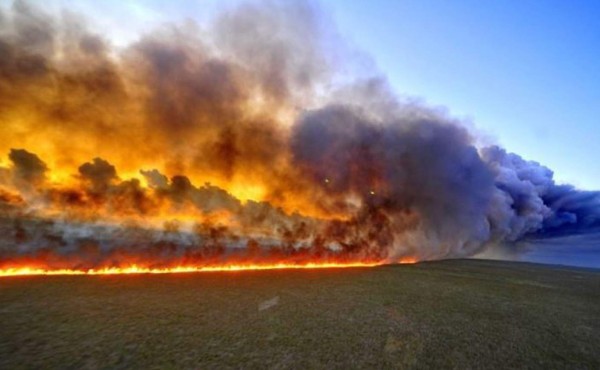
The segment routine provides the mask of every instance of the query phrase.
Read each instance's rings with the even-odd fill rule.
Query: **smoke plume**
[[[131,264],[158,266],[274,261],[355,261],[390,262],[472,256],[500,244],[505,247],[523,241],[600,231],[600,193],[554,183],[552,170],[496,146],[478,147],[474,135],[460,121],[429,107],[396,99],[381,75],[351,79],[339,76],[340,63],[327,33],[328,26],[315,5],[309,2],[247,3],[223,12],[207,24],[170,24],[143,35],[126,47],[117,47],[88,26],[84,16],[65,11],[56,16],[27,2],[16,0],[0,17],[0,152],[9,154],[0,171],[0,267],[24,264],[54,268],[84,269]]]

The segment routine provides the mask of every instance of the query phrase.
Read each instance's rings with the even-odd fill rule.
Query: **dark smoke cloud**
[[[580,191],[570,185],[561,185],[553,188],[544,195],[544,199],[553,211],[553,215],[545,222],[543,231],[548,235],[552,235],[574,233],[583,233],[595,230],[600,230],[600,192],[596,191]]]
[[[83,179],[88,180],[93,188],[100,191],[105,190],[112,182],[118,178],[117,175],[116,168],[108,162],[100,158],[96,158],[91,162],[85,163],[79,167],[79,172]]]
[[[580,233],[593,232],[600,227],[600,191],[581,191],[570,185],[555,184],[552,171],[536,162],[523,160],[520,156],[506,151],[498,147],[490,147],[482,150],[482,157],[496,171],[496,184],[498,197],[501,201],[494,210],[499,213],[496,218],[504,223],[502,227],[507,231],[504,237],[512,242],[525,237],[543,238],[571,233]]]
[[[469,255],[489,239],[490,230],[486,217],[494,187],[492,173],[482,161],[465,130],[442,118],[430,119],[399,117],[391,121],[375,121],[345,106],[331,106],[305,115],[295,128],[292,146],[295,159],[312,178],[318,184],[332,194],[357,195],[361,200],[361,212],[374,213],[378,215],[369,226],[369,218],[360,221],[364,226],[378,228],[385,222],[391,230],[391,236],[383,240],[381,248],[396,246],[401,249],[412,243],[402,237],[406,234],[414,236],[418,230],[419,243],[428,243],[428,254],[432,257],[452,251],[454,255]],[[407,221],[413,213],[419,218],[418,226]],[[411,248],[423,248],[415,245]]]
[[[9,156],[10,161],[13,163],[13,173],[17,180],[18,181],[22,181],[33,184],[42,182],[45,178],[45,174],[48,169],[45,163],[35,154],[23,149],[11,149]]]
[[[141,36],[133,43],[119,50],[88,28],[84,17],[66,12],[54,18],[25,1],[15,1],[10,10],[0,16],[0,118],[1,150],[8,152],[11,165],[0,171],[0,262],[29,258],[50,265],[89,267],[135,261],[169,264],[233,259],[354,260],[398,261],[403,258],[429,259],[471,256],[501,245],[517,254],[519,242],[599,232],[600,228],[600,193],[554,183],[552,170],[495,146],[480,148],[464,124],[430,107],[397,99],[381,75],[353,81],[339,77],[339,70],[324,17],[311,1],[248,3],[221,13],[209,25],[171,24]],[[237,199],[234,190],[245,190],[255,184],[261,194],[253,200]],[[54,170],[71,175],[62,184],[47,180]],[[140,179],[127,177],[139,173]]]

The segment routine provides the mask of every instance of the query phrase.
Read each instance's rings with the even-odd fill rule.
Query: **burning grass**
[[[54,269],[23,266],[0,269],[0,277],[17,276],[58,275],[112,275],[135,274],[171,274],[186,273],[209,272],[230,272],[243,271],[266,270],[297,269],[329,269],[371,267],[377,266],[382,264],[382,262],[313,262],[299,263],[280,262],[276,263],[248,264],[232,264],[197,266],[183,266],[160,268],[156,268],[133,265],[124,267],[109,267],[97,269],[89,269],[85,270],[77,269]],[[414,261],[407,259],[399,263],[413,263]]]
[[[599,271],[502,262],[460,260],[397,266],[337,269],[248,271],[237,273],[219,273],[117,276],[31,276],[0,278],[0,368],[357,368],[599,368],[600,364],[597,345],[600,341],[600,298],[598,294]]]

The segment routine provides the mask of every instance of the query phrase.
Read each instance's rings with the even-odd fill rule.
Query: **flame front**
[[[333,262],[329,263],[315,263],[293,264],[282,262],[271,264],[234,264],[207,266],[180,266],[165,268],[157,268],[143,267],[135,265],[124,267],[110,267],[98,269],[81,270],[73,269],[50,269],[30,267],[17,267],[2,269],[0,271],[0,277],[15,276],[48,275],[109,275],[132,274],[166,274],[187,273],[210,272],[231,272],[242,271],[265,270],[300,269],[326,269],[357,268],[372,267],[381,265],[381,262],[371,262],[337,263]]]
[[[21,276],[56,275],[116,275],[139,274],[171,274],[186,273],[219,272],[255,271],[268,270],[324,269],[365,268],[380,266],[391,263],[388,261],[366,261],[344,262],[329,261],[327,262],[306,262],[292,263],[284,261],[276,262],[250,263],[236,263],[205,265],[197,265],[162,267],[149,267],[135,264],[118,267],[107,267],[87,269],[77,269],[55,268],[42,267],[38,265],[20,266],[15,266],[0,268],[0,277]],[[418,262],[413,258],[404,258],[393,262],[397,264],[412,264]]]

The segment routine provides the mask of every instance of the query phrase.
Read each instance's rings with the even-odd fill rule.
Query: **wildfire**
[[[225,265],[203,266],[181,266],[165,268],[152,268],[133,265],[125,267],[109,267],[97,269],[82,270],[74,269],[50,269],[25,266],[12,268],[0,269],[0,277],[15,276],[54,275],[110,275],[133,274],[161,274],[184,273],[211,272],[229,272],[242,271],[265,270],[296,269],[329,269],[352,268],[374,267],[384,264],[381,262],[361,262],[339,263],[314,263],[296,264],[281,262],[282,263],[264,264],[239,264]],[[402,263],[412,263],[415,261],[409,260],[399,262]]]
[[[200,34],[175,25],[154,30],[119,48],[93,29],[76,27],[37,8],[19,5],[8,11],[0,25],[0,42],[4,56],[0,78],[0,245],[0,276],[29,275],[85,275],[182,273],[216,271],[369,267],[393,262],[397,256],[436,256],[436,252],[420,253],[419,248],[426,248],[430,229],[443,240],[453,239],[436,231],[439,224],[460,236],[457,245],[465,245],[462,227],[437,216],[462,209],[481,211],[477,204],[461,205],[477,182],[463,175],[459,184],[446,168],[454,169],[473,149],[464,132],[426,110],[421,114],[394,114],[382,111],[369,97],[363,111],[361,99],[365,91],[377,93],[384,85],[347,86],[349,92],[358,87],[357,94],[338,94],[334,65],[329,66],[330,50],[320,50],[327,42],[305,42],[305,32],[318,23],[306,12],[307,19],[298,21],[295,9],[290,20],[270,7],[251,12],[241,8],[216,19]],[[263,37],[266,24],[278,38]],[[448,180],[448,188],[462,190],[439,192]],[[469,155],[467,165],[481,165]],[[389,101],[387,89],[381,101]],[[471,221],[471,215],[455,219]],[[45,35],[34,41],[30,35]],[[464,173],[478,173],[470,167]],[[399,263],[417,262],[410,258]]]
[[[364,268],[380,266],[390,262],[388,261],[357,261],[355,262],[317,262],[295,263],[286,262],[266,263],[248,263],[196,266],[181,266],[158,268],[141,266],[133,264],[128,266],[120,267],[108,267],[93,269],[55,269],[44,267],[24,266],[0,268],[0,277],[19,276],[62,275],[119,275],[142,274],[166,274],[189,273],[212,272],[228,272],[249,271],[272,270],[301,269],[332,269],[355,268]],[[414,257],[406,257],[395,262],[399,264],[412,264],[418,262]]]

